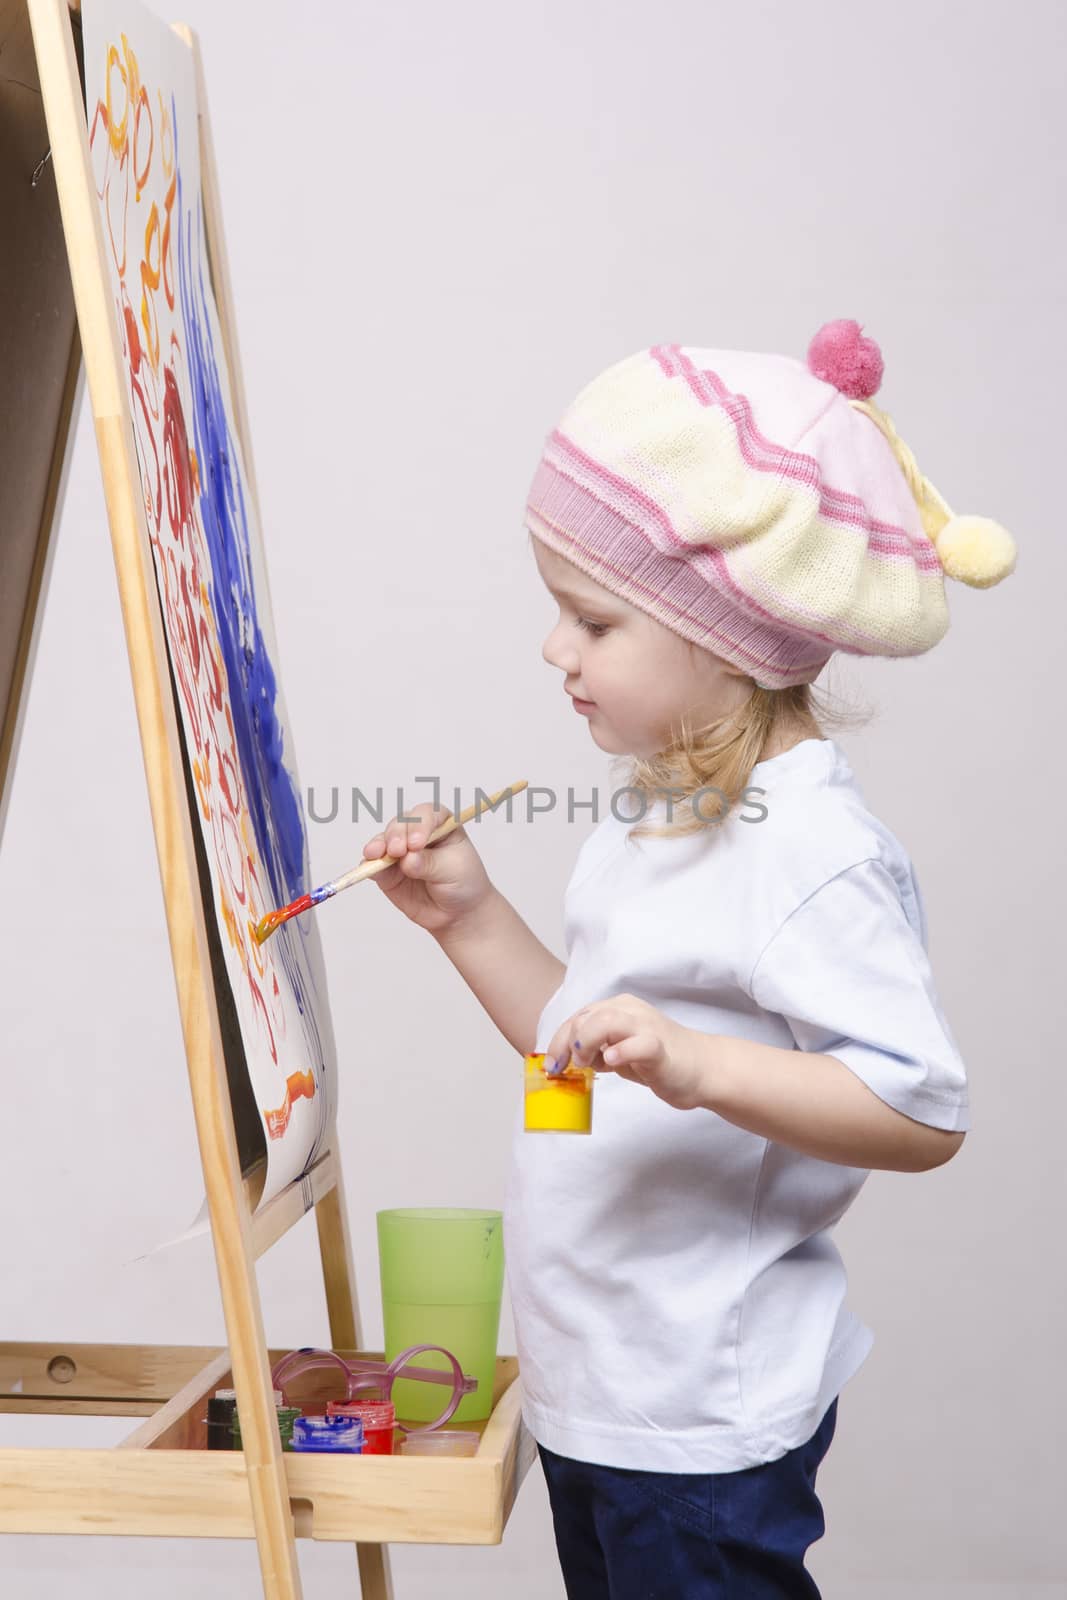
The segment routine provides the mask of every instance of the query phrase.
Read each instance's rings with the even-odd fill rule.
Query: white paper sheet
[[[170,27],[133,0],[85,0],[82,8],[90,149],[128,383],[144,507],[185,744],[196,790],[194,825],[204,841],[213,897],[206,914],[215,919],[247,1069],[266,1140],[268,1173],[261,1204],[301,1173],[327,1145],[335,1114],[335,1055],[320,942],[313,915],[297,916],[259,947],[250,930],[262,915],[308,891],[308,854],[301,794],[281,688],[275,677],[277,655],[258,526],[235,423],[230,381],[209,271],[201,201],[196,86],[191,51]]]

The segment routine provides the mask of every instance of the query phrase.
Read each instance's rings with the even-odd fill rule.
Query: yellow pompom
[[[992,519],[976,515],[953,515],[944,525],[933,540],[946,576],[973,587],[984,588],[997,584],[1014,570],[1017,553],[1015,541],[1008,531]]]

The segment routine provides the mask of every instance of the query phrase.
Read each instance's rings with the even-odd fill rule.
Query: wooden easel
[[[0,0],[0,206],[13,248],[0,281],[0,355],[10,393],[13,373],[25,374],[28,401],[0,432],[0,531],[9,581],[0,597],[0,829],[14,764],[61,495],[71,418],[85,352],[207,1198],[229,1348],[0,1344],[0,1410],[146,1417],[116,1449],[0,1449],[0,1532],[255,1537],[267,1600],[300,1600],[297,1536],[356,1542],[363,1596],[385,1600],[392,1594],[386,1543],[498,1543],[535,1447],[522,1425],[516,1359],[498,1360],[492,1412],[474,1458],[327,1457],[282,1453],[272,1398],[270,1367],[285,1352],[267,1348],[255,1269],[256,1259],[314,1206],[333,1348],[358,1352],[361,1332],[337,1143],[302,1177],[256,1212],[254,1185],[241,1171],[183,769],[181,738],[142,507],[130,487],[138,482],[117,338],[103,269],[79,69],[67,0]],[[211,270],[252,496],[254,476],[202,68],[194,35],[177,27],[195,58],[200,106],[201,177]],[[210,1393],[229,1382],[237,1391],[244,1451],[208,1452],[203,1418]]]

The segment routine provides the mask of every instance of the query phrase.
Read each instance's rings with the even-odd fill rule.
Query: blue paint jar
[[[359,1417],[337,1416],[305,1416],[296,1418],[293,1424],[291,1447],[293,1452],[348,1453],[362,1454],[364,1439],[363,1419]]]

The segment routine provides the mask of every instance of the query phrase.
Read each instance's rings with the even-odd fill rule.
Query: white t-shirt
[[[561,1455],[605,1465],[666,1472],[728,1472],[778,1458],[810,1437],[828,1405],[868,1355],[874,1335],[845,1305],[846,1272],[830,1233],[867,1178],[867,1171],[816,1159],[742,1129],[706,1109],[673,1109],[645,1087],[605,1072],[596,1077],[592,1135],[524,1133],[519,1105],[505,1212],[506,1260],[528,1427],[536,1440]],[[926,1124],[956,1131],[968,1127],[965,1068],[934,989],[920,889],[904,848],[867,808],[845,755],[834,740],[809,739],[753,768],[751,797],[724,823],[679,838],[626,840],[637,803],[629,794],[590,833],[579,852],[564,901],[567,974],[539,1018],[535,1049],[545,1050],[558,1025],[594,1000],[632,992],[689,1028],[835,1056],[889,1105]]]

